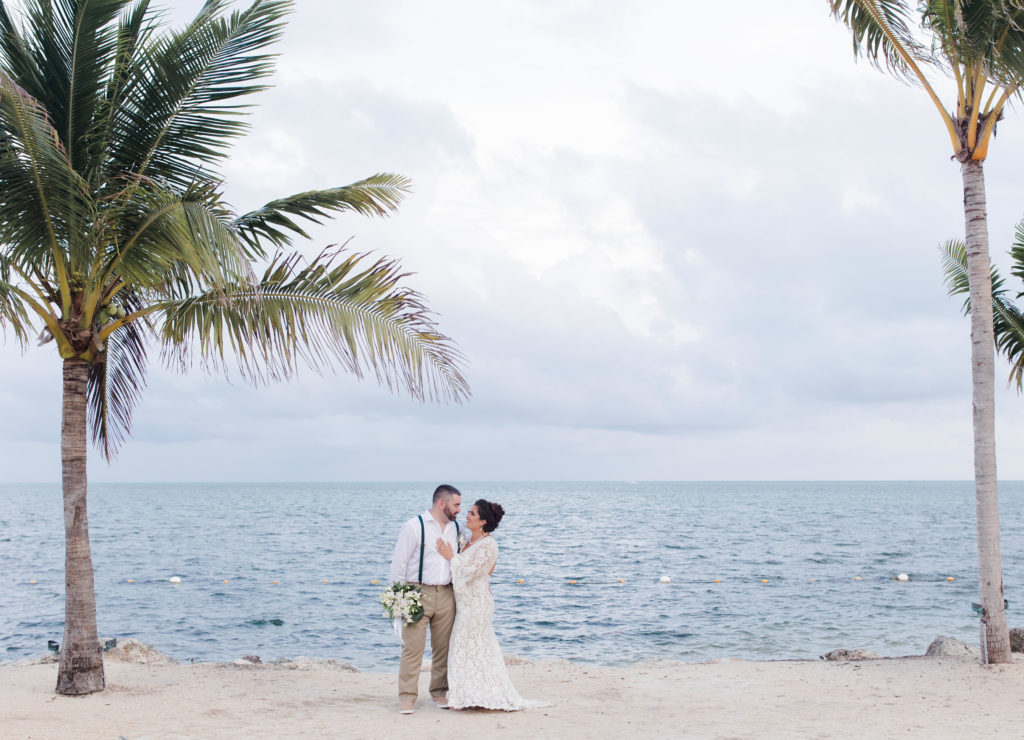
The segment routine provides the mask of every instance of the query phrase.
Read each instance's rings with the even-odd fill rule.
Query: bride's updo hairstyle
[[[482,528],[485,533],[489,533],[495,530],[504,514],[504,510],[501,505],[482,499],[475,502],[480,519],[484,522]]]

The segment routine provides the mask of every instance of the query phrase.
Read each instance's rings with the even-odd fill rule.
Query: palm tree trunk
[[[97,633],[94,578],[89,539],[86,501],[87,493],[87,474],[86,393],[88,378],[88,363],[80,360],[64,360],[63,375],[62,436],[61,441],[66,558],[65,563],[65,629],[60,651],[57,692],[66,695],[82,695],[104,690],[105,682],[103,661]]]
[[[988,663],[1003,663],[1012,660],[1004,605],[1001,560],[994,421],[994,354],[990,264],[988,242],[986,199],[982,161],[968,160],[962,164],[968,273],[971,304],[971,321],[974,452],[980,601],[984,610],[984,629],[981,648]]]

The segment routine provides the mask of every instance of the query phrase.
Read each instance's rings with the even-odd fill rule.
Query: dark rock
[[[1011,650],[1013,652],[1024,652],[1024,628],[1011,628],[1009,631],[1009,635]]]
[[[256,655],[247,655],[243,656],[243,660],[254,664],[261,664],[262,662],[261,658]]]

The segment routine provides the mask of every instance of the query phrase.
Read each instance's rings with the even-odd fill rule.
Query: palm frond
[[[960,240],[949,240],[939,249],[942,261],[944,274],[944,281],[949,296],[964,295],[968,296],[963,303],[961,310],[966,315],[970,310],[970,305],[966,247],[965,241]]]
[[[854,55],[866,57],[872,64],[880,69],[887,69],[895,75],[907,81],[920,81],[913,68],[916,62],[931,64],[933,60],[927,50],[914,36],[911,30],[910,17],[914,10],[908,0],[829,0],[833,16],[840,20],[852,31]]]
[[[234,228],[256,254],[262,254],[261,240],[265,239],[277,247],[285,246],[291,243],[292,233],[307,238],[307,234],[291,217],[298,217],[318,224],[332,212],[353,211],[362,215],[383,216],[396,210],[403,197],[410,191],[411,180],[399,175],[380,173],[355,183],[331,189],[311,191],[272,201],[258,210],[242,215],[234,221]]]
[[[146,383],[147,357],[146,334],[151,331],[148,322],[142,318],[119,327],[107,340],[103,353],[90,365],[87,398],[89,421],[93,440],[107,460],[112,460],[130,433],[133,412],[139,402]],[[128,292],[122,292],[119,297],[128,312],[138,311],[144,304],[138,296]]]
[[[922,5],[922,24],[931,33],[936,53],[952,65],[959,65],[965,76],[982,68],[984,81],[1005,87],[1014,87],[1024,74],[1024,6],[1018,2],[1004,2],[952,0],[930,0]]]
[[[19,344],[23,347],[27,344],[32,326],[30,316],[13,283],[9,260],[0,254],[0,336],[5,336],[8,332],[12,333]]]
[[[74,167],[79,170],[87,164],[87,133],[93,125],[95,113],[107,83],[108,70],[117,51],[115,19],[131,0],[32,0],[27,10],[28,27],[36,33],[29,41],[36,64],[42,75],[42,84],[31,78],[25,81],[36,85],[24,88],[46,108]]]
[[[364,268],[365,255],[349,254],[340,249],[332,253],[325,252],[303,267],[297,255],[274,257],[259,283],[238,286],[225,296],[207,294],[164,304],[161,318],[165,360],[183,369],[189,366],[196,352],[208,367],[226,369],[231,355],[245,379],[260,383],[292,376],[302,364],[319,371],[338,365],[358,376],[371,372],[392,391],[403,389],[418,399],[464,401],[470,392],[459,365],[465,360],[448,338],[439,332],[420,294],[399,285],[404,276],[397,262],[381,259]]]
[[[94,203],[86,183],[73,169],[45,108],[7,77],[0,73],[0,193],[0,240],[8,249],[7,254],[15,263],[38,266],[51,263],[60,281],[69,264],[85,260],[84,246],[72,226],[77,223],[89,223],[94,215]]]
[[[97,230],[111,229],[117,236],[106,241],[109,245],[105,273],[137,286],[171,296],[185,296],[210,287],[232,285],[251,277],[251,264],[241,242],[231,227],[231,215],[223,206],[213,184],[198,182],[184,193],[148,179],[133,181],[112,200],[97,226]]]
[[[24,7],[22,28],[18,28],[6,16],[5,31],[20,37],[17,41],[6,39],[4,45],[20,57],[14,60],[17,64],[8,70],[22,87],[48,110],[65,146],[70,150],[77,144],[76,137],[87,129],[91,122],[91,109],[95,104],[95,94],[105,67],[113,51],[109,25],[124,4],[126,0],[27,0]],[[74,124],[83,124],[83,128],[74,131]]]
[[[993,325],[997,352],[1001,354],[1010,362],[1011,368],[1008,382],[1016,385],[1018,393],[1024,392],[1024,314],[1017,307],[1005,300],[993,300]]]
[[[949,240],[940,249],[945,277],[944,281],[947,287],[947,293],[951,296],[964,294],[969,296],[968,271],[968,264],[966,250],[966,244],[961,240]],[[992,264],[990,272],[993,299],[1002,299],[1008,291],[1005,286],[1005,281],[996,267]],[[970,302],[968,297],[962,309],[965,315],[970,312]],[[1024,231],[1020,230],[1024,222],[1018,226],[1018,234],[1024,239]]]
[[[984,58],[992,43],[992,32],[997,12],[992,2],[965,3],[961,0],[929,0],[921,5],[922,25],[932,32],[933,45],[936,52],[945,58],[959,60],[962,65],[969,66],[977,60]]]
[[[156,19],[148,15],[150,0],[138,0],[130,12],[125,12],[119,21],[116,38],[116,53],[112,64],[104,93],[98,104],[94,124],[88,133],[88,148],[89,154],[87,178],[97,191],[103,190],[109,184],[103,181],[116,122],[121,118],[120,113],[123,102],[129,96],[128,91],[139,85],[136,53],[143,48],[157,27]]]
[[[1016,224],[1014,240],[1011,245],[1010,254],[1012,261],[1010,272],[1015,277],[1024,281],[1024,219]],[[1024,293],[1018,293],[1017,298],[1024,296]]]
[[[273,71],[274,55],[265,51],[282,33],[283,19],[291,10],[292,0],[256,0],[247,10],[233,13],[227,20],[217,14],[223,2],[207,2],[194,21],[177,33],[153,38],[138,54],[137,84],[128,89],[113,118],[110,167],[113,172],[132,172],[166,180],[174,185],[187,186],[194,172],[223,158],[231,141],[246,130],[247,124],[240,116],[249,107],[234,100],[267,88],[261,81]]]
[[[38,91],[44,78],[38,68],[29,48],[29,44],[23,36],[21,28],[17,24],[8,9],[6,3],[0,2],[0,69],[4,70],[24,89]]]
[[[997,268],[993,265],[991,269],[994,341],[997,353],[1002,354],[1011,365],[1009,382],[1017,385],[1018,392],[1024,391],[1024,316],[1008,296],[1008,290]],[[947,290],[949,296],[966,295],[961,311],[967,316],[971,310],[971,303],[969,294],[966,244],[959,240],[950,240],[941,247],[941,252]],[[1018,225],[1018,235],[1014,247],[1024,255],[1024,222]],[[1019,262],[1013,269],[1021,269]]]
[[[992,65],[997,77],[1003,86],[1015,88],[1024,77],[1024,4],[1016,0],[1012,2],[1005,2],[1000,4],[1005,17],[1002,24],[1003,41],[998,49],[998,58]]]

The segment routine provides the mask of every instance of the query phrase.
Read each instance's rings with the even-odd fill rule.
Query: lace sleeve
[[[482,577],[487,577],[497,558],[497,546],[491,537],[486,541],[475,545],[468,550],[454,556],[451,561],[452,576],[455,588],[460,590],[468,584]]]

